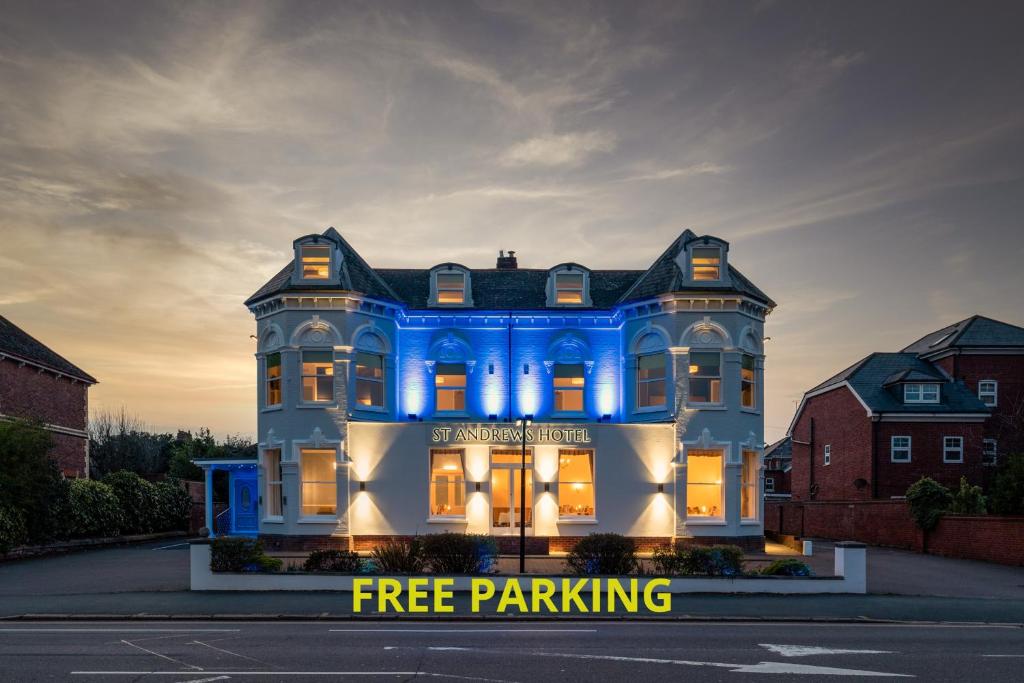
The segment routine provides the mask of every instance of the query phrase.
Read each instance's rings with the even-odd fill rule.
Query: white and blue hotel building
[[[272,548],[350,547],[365,551],[384,538],[447,531],[478,533],[518,540],[520,523],[526,527],[531,553],[560,552],[590,532],[615,532],[636,538],[642,549],[675,540],[763,547],[762,500],[764,321],[776,304],[731,265],[729,243],[685,230],[647,270],[594,270],[570,261],[545,269],[519,268],[514,252],[500,254],[495,268],[477,269],[450,262],[423,269],[371,268],[334,228],[294,240],[294,259],[245,302],[257,322],[258,460],[198,462],[208,471],[230,470],[232,531],[258,534]],[[528,415],[526,476],[521,475],[521,431],[514,422]],[[520,509],[520,487],[526,488],[526,509]]]

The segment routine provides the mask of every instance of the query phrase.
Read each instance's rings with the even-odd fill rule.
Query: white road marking
[[[180,682],[183,683],[210,683],[214,681],[225,680],[230,678],[230,676],[223,675],[225,676],[218,676],[200,679],[192,679],[188,681]]]
[[[1024,658],[1024,654],[983,654],[982,657],[1003,658]]]
[[[333,633],[407,633],[422,634],[445,633],[596,633],[598,629],[524,629],[502,628],[480,628],[476,629],[328,629]]]
[[[231,655],[264,665],[271,666],[266,662],[244,655],[231,651],[211,645],[202,641],[194,640],[193,643],[204,646],[213,650]]]
[[[211,632],[215,633],[226,632],[238,632],[242,629],[182,629],[160,628],[0,628],[0,632],[5,633],[87,633],[91,632],[102,633],[202,633]]]
[[[389,676],[393,677],[402,676],[419,676],[453,678],[460,678],[460,676],[429,672],[418,671],[378,671],[374,672],[358,671],[217,671],[216,673],[228,676]],[[97,676],[181,676],[186,672],[176,671],[72,671],[70,675]],[[487,680],[475,678],[471,680]]]
[[[126,640],[121,640],[120,642],[131,647],[133,647],[147,653],[174,663],[179,664],[188,669],[196,671],[203,671],[203,668],[198,666],[188,664],[182,661],[142,647]]]
[[[154,550],[164,550],[181,547],[191,545],[186,542],[184,543],[179,543],[165,546],[151,549]],[[209,680],[215,680],[214,678]]]
[[[829,648],[813,646],[770,644],[761,643],[760,646],[769,650],[774,653],[784,657],[798,657],[820,655],[843,654],[893,654],[893,651],[862,649],[849,649]]]
[[[915,677],[911,675],[871,671],[774,662],[761,662],[757,664],[743,664],[705,661],[602,655],[530,651],[529,656],[636,663],[664,664],[690,666],[724,668],[733,672],[774,674],[783,673],[799,675],[831,675],[889,677]],[[496,653],[502,651],[460,647],[429,647],[425,649],[436,651],[470,651]]]

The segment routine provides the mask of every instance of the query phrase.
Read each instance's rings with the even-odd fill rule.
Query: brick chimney
[[[518,268],[517,261],[514,251],[509,250],[507,256],[504,250],[500,250],[497,260],[496,268],[503,270],[513,270]]]

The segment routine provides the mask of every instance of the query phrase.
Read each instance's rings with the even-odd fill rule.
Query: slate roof
[[[0,353],[30,362],[92,384],[97,384],[97,380],[15,325],[9,320],[0,315]]]
[[[674,259],[686,242],[697,237],[692,231],[686,229],[673,243],[647,270],[590,270],[590,292],[593,309],[609,309],[620,303],[648,298],[674,292],[737,292],[745,294],[773,308],[776,304],[730,264],[731,283],[720,284],[682,285],[682,275]],[[371,268],[334,228],[329,228],[322,236],[337,242],[343,254],[340,288],[403,304],[413,309],[428,309],[430,286],[430,269],[407,269]],[[489,310],[541,310],[546,308],[546,287],[549,269],[493,269],[470,269],[473,308]],[[291,282],[294,262],[290,262],[246,301],[246,306],[269,296],[288,291],[338,291],[339,285],[307,283],[297,286]]]
[[[874,413],[988,413],[989,409],[960,381],[950,381],[943,376],[939,403],[919,403],[907,404],[903,402],[902,391],[899,386],[891,387],[885,385],[891,377],[901,374],[926,376],[930,379],[936,378],[937,372],[929,362],[920,358],[915,353],[873,353],[807,392],[809,393],[846,381]]]
[[[926,335],[902,350],[924,356],[955,348],[1024,347],[1024,328],[982,316],[976,315]]]
[[[788,436],[775,442],[767,447],[764,452],[764,460],[771,458],[788,459],[792,459],[792,438]]]

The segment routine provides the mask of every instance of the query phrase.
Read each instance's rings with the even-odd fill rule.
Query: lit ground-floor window
[[[692,449],[687,452],[687,496],[686,500],[687,518],[719,518],[724,517],[722,477],[723,467],[723,452],[719,450]]]
[[[743,459],[742,466],[742,478],[741,515],[742,519],[756,519],[758,515],[758,452],[745,449],[742,454]]]
[[[576,449],[560,449],[558,473],[559,518],[593,518],[595,514],[594,472],[593,451]]]
[[[281,453],[280,449],[269,449],[264,451],[265,502],[265,517],[279,517],[283,515],[282,504],[282,484]]]
[[[337,511],[337,489],[335,459],[336,455],[334,449],[302,449],[300,455],[301,485],[300,499],[302,516],[335,516]]]
[[[435,449],[430,452],[431,462],[430,507],[431,515],[440,517],[453,516],[463,517],[466,513],[465,497],[466,493],[463,450],[459,449]]]

